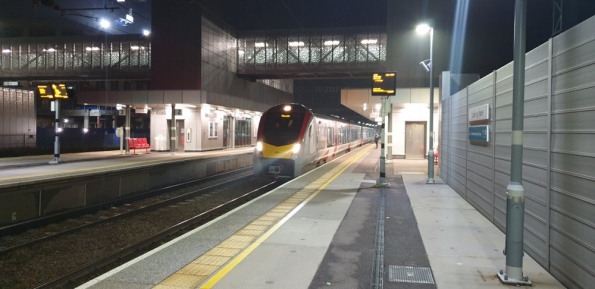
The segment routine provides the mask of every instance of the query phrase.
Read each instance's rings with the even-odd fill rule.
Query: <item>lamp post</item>
[[[433,139],[434,137],[433,120],[434,96],[433,79],[433,27],[429,26],[430,25],[424,23],[417,26],[415,31],[419,34],[426,34],[428,31],[430,34],[430,60],[429,64],[430,84],[429,116],[429,148],[427,157],[428,161],[428,178],[426,183],[431,184],[435,184],[434,177],[434,160]]]

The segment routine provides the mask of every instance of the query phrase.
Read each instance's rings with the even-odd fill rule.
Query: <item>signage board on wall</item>
[[[469,141],[482,142],[489,142],[489,126],[485,125],[481,126],[469,126],[468,129],[468,135]]]
[[[470,108],[468,114],[468,121],[471,122],[486,120],[490,120],[490,113],[489,104],[486,104],[481,106]]]

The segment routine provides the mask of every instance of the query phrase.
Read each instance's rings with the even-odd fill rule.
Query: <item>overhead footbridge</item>
[[[217,47],[203,50],[201,57],[203,62],[219,65],[227,65],[241,77],[253,80],[258,79],[348,77],[368,77],[370,73],[384,70],[386,63],[387,38],[383,28],[360,28],[308,30],[256,31],[243,34],[237,38],[222,39],[218,41],[209,38],[214,36],[207,32],[202,35],[203,41],[207,46],[216,43]],[[7,80],[78,80],[108,79],[146,80],[150,79],[151,63],[151,41],[139,35],[110,35],[106,36],[90,36],[39,38],[0,38],[0,78]]]

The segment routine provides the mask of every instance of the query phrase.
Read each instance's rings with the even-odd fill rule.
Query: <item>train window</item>
[[[287,114],[279,115],[271,114],[267,116],[263,129],[265,142],[278,146],[291,144],[296,142],[303,125],[304,115],[303,113],[291,113],[287,118]]]

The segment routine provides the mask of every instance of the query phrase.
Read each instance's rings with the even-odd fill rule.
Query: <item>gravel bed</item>
[[[267,184],[271,180],[255,178],[253,180],[207,193],[202,195],[179,203],[131,217],[105,223],[35,245],[34,248],[22,248],[0,256],[0,288],[33,288],[73,270],[82,265],[97,259],[126,246],[151,236],[178,223],[255,189]],[[48,225],[44,228],[32,230],[17,236],[11,236],[0,239],[0,245],[7,247],[8,242],[17,243],[25,242],[21,238],[29,239],[35,236],[46,235],[81,222],[88,222],[100,218],[150,202],[152,200],[143,200],[126,206],[110,209],[57,224]],[[189,192],[194,188],[186,188],[170,194],[180,194]],[[162,195],[154,198],[161,199],[169,197]],[[124,262],[129,260],[120,260]]]

